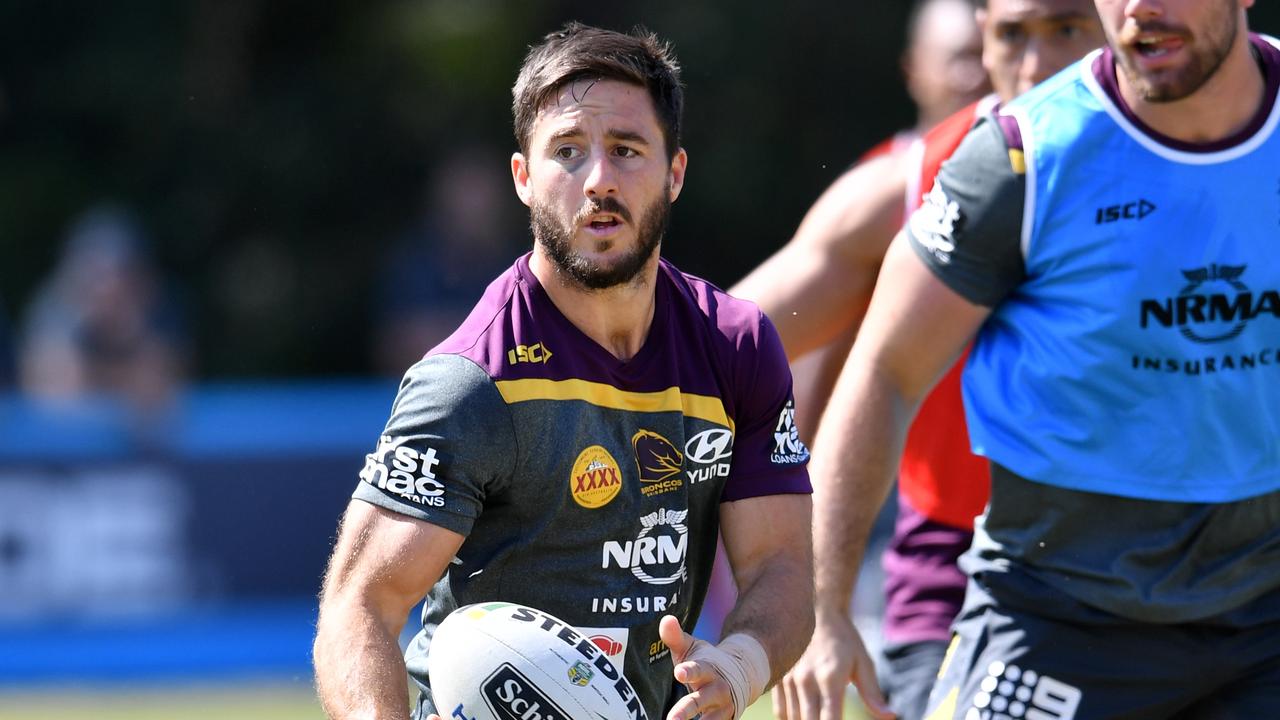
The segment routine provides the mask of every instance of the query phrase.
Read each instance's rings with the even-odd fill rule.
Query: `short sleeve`
[[[485,497],[511,478],[517,453],[514,430],[509,411],[487,373],[468,359],[453,355],[434,355],[415,364],[405,375],[393,405],[391,415],[374,452],[368,454],[353,497],[467,535],[481,510]]]
[[[728,479],[721,500],[730,501],[766,495],[813,492],[807,470],[809,451],[800,439],[794,420],[794,407],[792,378],[781,341],[772,323],[761,313],[753,363],[739,375],[738,397],[733,458]]]
[[[1012,146],[1001,123],[992,115],[979,121],[941,168],[933,186],[924,198],[922,205],[909,217],[905,230],[916,253],[946,285],[973,303],[993,307],[1024,279],[1025,267],[1021,247],[1021,238],[1026,189],[1025,162],[1021,148]]]

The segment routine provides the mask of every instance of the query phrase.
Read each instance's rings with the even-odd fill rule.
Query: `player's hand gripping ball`
[[[516,604],[496,602],[463,606],[446,617],[432,637],[428,658],[429,679],[438,714],[447,720],[648,720],[642,704],[625,676],[592,641],[568,624],[542,611]]]

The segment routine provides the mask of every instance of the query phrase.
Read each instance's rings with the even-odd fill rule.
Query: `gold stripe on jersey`
[[[1015,174],[1021,175],[1026,173],[1025,156],[1023,150],[1010,148],[1008,151],[1009,160],[1012,168]]]
[[[687,416],[701,419],[727,427],[732,431],[735,426],[727,416],[720,398],[681,392],[680,388],[674,386],[658,392],[635,392],[622,390],[607,384],[575,379],[557,381],[531,377],[530,379],[496,381],[495,385],[507,404],[537,400],[581,400],[600,407],[636,412],[653,412],[678,411]]]

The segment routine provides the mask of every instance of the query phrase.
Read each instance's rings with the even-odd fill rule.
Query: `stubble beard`
[[[1184,46],[1190,57],[1181,68],[1173,68],[1150,75],[1143,74],[1130,53],[1137,51],[1117,52],[1118,66],[1124,72],[1130,86],[1145,102],[1164,103],[1182,100],[1200,89],[1218,70],[1229,54],[1239,31],[1238,15],[1233,11],[1223,11],[1223,22],[1208,28],[1198,36],[1200,41],[1194,45],[1188,43]],[[1156,22],[1139,25],[1141,30],[1177,33],[1187,38],[1186,32],[1180,28]]]
[[[633,282],[658,250],[668,226],[671,208],[669,188],[664,188],[658,199],[643,211],[638,225],[635,247],[610,265],[603,265],[575,250],[572,241],[580,218],[598,212],[613,212],[630,221],[630,215],[615,199],[607,198],[584,209],[567,223],[562,221],[551,207],[535,198],[531,204],[530,222],[535,242],[541,244],[561,275],[575,285],[586,290],[597,291],[624,285]]]

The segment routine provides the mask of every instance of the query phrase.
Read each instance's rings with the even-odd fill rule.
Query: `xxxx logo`
[[[583,450],[576,459],[571,472],[570,481],[570,488],[573,499],[578,505],[590,509],[599,508],[609,503],[621,490],[622,476],[618,464],[606,449],[598,445],[593,445]]]

